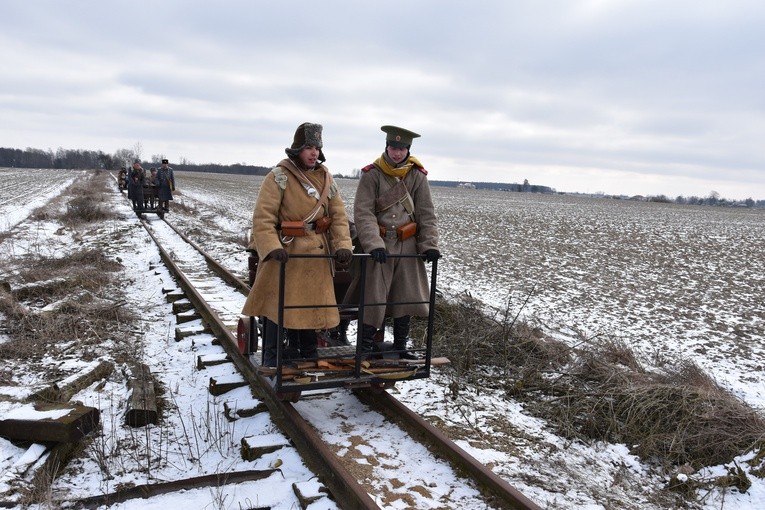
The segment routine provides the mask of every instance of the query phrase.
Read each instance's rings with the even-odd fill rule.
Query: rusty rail
[[[147,230],[158,246],[162,258],[177,277],[179,285],[216,336],[221,340],[221,344],[242,374],[266,404],[275,423],[291,440],[307,464],[330,490],[340,507],[351,509],[375,509],[380,508],[338,460],[335,454],[327,448],[320,436],[300,415],[291,403],[281,400],[268,380],[257,373],[250,360],[239,351],[236,337],[207,304],[164,249],[149,228]],[[520,510],[541,510],[540,507],[490,470],[449,439],[439,430],[386,392],[364,390],[353,390],[357,397],[372,408],[381,412],[404,427],[413,435],[428,445],[435,452],[448,460],[457,471],[474,480],[483,493],[502,507]],[[171,225],[172,229],[204,256],[208,263],[213,259]],[[216,262],[209,267],[215,272],[231,273]]]
[[[265,402],[275,423],[292,441],[295,447],[310,469],[317,474],[321,480],[329,489],[340,506],[349,509],[379,509],[379,507],[351,474],[338,461],[334,453],[327,448],[322,439],[299,414],[290,403],[281,401],[274,392],[267,380],[257,374],[251,362],[239,352],[236,337],[209,306],[176,264],[151,230],[147,227],[149,234],[157,245],[162,259],[176,277],[179,285],[213,333],[220,339],[221,345],[250,385]]]
[[[372,392],[365,390],[355,390],[356,396],[363,402],[372,408],[381,412],[389,418],[403,426],[411,433],[430,446],[432,450],[449,460],[455,468],[477,482],[482,492],[501,501],[503,507],[511,508],[517,510],[541,510],[540,507],[486,467],[444,435],[441,431],[412,411],[402,403],[386,392]]]
[[[250,286],[245,282],[215,260],[212,256],[207,253],[192,240],[183,233],[174,225],[166,219],[163,219],[166,224],[186,242],[201,254],[205,259],[209,267],[225,281],[229,284],[233,286],[239,291],[245,295],[249,292]]]

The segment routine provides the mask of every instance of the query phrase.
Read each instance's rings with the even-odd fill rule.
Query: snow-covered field
[[[765,374],[762,363],[765,358],[765,308],[762,304],[762,294],[765,289],[765,257],[761,256],[765,238],[765,210],[719,208],[571,197],[444,189],[435,191],[441,210],[448,276],[441,281],[451,289],[463,289],[499,307],[508,300],[515,309],[532,293],[525,313],[550,329],[566,334],[577,333],[584,336],[613,335],[647,355],[684,356],[692,359],[727,387],[756,407],[765,408]]]
[[[765,406],[764,366],[765,312],[761,299],[765,283],[765,258],[760,254],[765,238],[765,211],[715,208],[433,187],[441,227],[443,259],[440,264],[440,286],[448,293],[468,292],[491,306],[515,309],[556,337],[573,340],[601,335],[617,336],[647,356],[682,356],[692,359],[724,386],[761,411]],[[426,417],[477,436],[459,443],[543,507],[552,508],[663,508],[654,498],[667,480],[629,454],[628,445],[583,444],[558,438],[543,422],[526,414],[522,406],[488,391],[471,397],[469,402],[455,402],[447,398],[446,382],[436,378],[397,386],[397,396]],[[250,228],[251,214],[261,177],[177,172],[178,193],[169,218],[225,265],[244,274],[247,257],[238,243]],[[147,270],[159,261],[115,187],[107,202],[124,217],[91,230],[89,236],[110,238],[109,255],[122,258],[131,288],[142,303],[161,302],[161,296],[152,295],[163,272]],[[0,215],[8,219],[0,246],[0,257],[18,257],[30,252],[53,253],[87,245],[88,237],[74,243],[75,232],[61,232],[55,222],[26,219],[37,202],[22,203],[5,200],[13,188],[0,187]],[[174,321],[166,306],[155,306],[147,316],[140,335],[148,355],[167,363],[166,382],[181,408],[209,409],[209,395],[181,391],[194,378],[193,363],[195,353],[167,338]],[[113,489],[116,482],[146,483],[146,474],[131,474],[128,460],[115,480],[105,479],[86,458],[75,464],[80,471],[64,474],[54,484],[54,492],[87,496]],[[746,494],[711,492],[698,504],[698,508],[761,508],[765,499],[765,483],[751,475],[753,486]],[[243,495],[206,494],[198,491],[184,500],[156,504],[183,504],[189,508],[233,508],[246,499],[256,498],[259,488],[252,487]],[[209,459],[194,464],[194,474],[244,468],[233,448],[210,451]],[[100,441],[109,442],[122,432],[111,403],[103,402],[105,422]],[[24,452],[0,438],[0,469],[8,473]],[[513,438],[493,438],[489,419],[499,414],[520,432]],[[161,477],[189,476],[181,453],[178,459],[167,454]],[[0,169],[7,181],[40,182],[43,172]],[[350,213],[356,181],[342,179],[338,181]],[[103,389],[82,396],[91,400],[107,398]],[[164,434],[178,438],[183,433],[168,424]],[[724,474],[725,466],[712,467],[704,476]],[[62,172],[62,184],[83,174]],[[231,431],[231,444],[248,431]],[[342,422],[328,422],[323,430],[336,430]],[[124,391],[111,382],[107,389],[116,394]],[[502,450],[492,447],[496,442],[510,446]],[[187,425],[202,417],[192,413]],[[184,364],[170,366],[174,357]]]
[[[523,309],[524,316],[561,335],[591,337],[598,335],[615,335],[646,355],[684,356],[690,358],[750,404],[765,409],[765,306],[761,303],[765,285],[765,209],[722,208],[508,192],[431,187],[440,223],[441,240],[440,287],[452,293],[466,292],[497,308]],[[216,243],[229,236],[244,236],[251,224],[251,211],[261,178],[179,172],[185,200],[206,204],[199,216],[213,229],[206,246],[214,253]],[[357,181],[338,179],[350,215]],[[233,267],[247,268],[245,254],[218,252]]]

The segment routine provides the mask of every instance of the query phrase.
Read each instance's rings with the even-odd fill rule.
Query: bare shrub
[[[757,452],[753,459],[748,462],[752,467],[751,473],[761,478],[765,478],[765,437],[760,437],[752,450]]]
[[[112,277],[109,273],[121,270],[121,265],[118,261],[108,258],[100,251],[92,249],[75,252],[61,258],[47,257],[32,257],[24,260],[24,266],[19,272],[19,279],[26,284],[12,293],[19,301],[40,300],[49,302],[56,299],[67,296],[80,290],[91,292],[98,292],[111,281]]]
[[[76,225],[82,223],[90,223],[115,218],[116,214],[103,206],[93,201],[92,197],[84,196],[74,197],[68,204],[66,212],[62,215],[61,220],[65,225]]]
[[[57,507],[53,500],[53,496],[51,488],[56,475],[54,468],[44,466],[43,468],[38,470],[32,480],[28,485],[20,487],[19,493],[20,495],[19,502],[20,508],[30,508],[34,506],[43,509],[52,509]]]
[[[196,211],[194,208],[188,205],[183,201],[176,201],[174,200],[171,204],[171,210],[177,212],[182,212],[189,215],[195,215]],[[175,195],[180,194],[180,192],[176,190]]]
[[[0,309],[6,316],[7,331],[10,341],[0,344],[0,356],[4,359],[37,359],[56,350],[58,344],[76,339],[82,344],[97,343],[119,330],[120,324],[124,324],[134,319],[130,311],[121,306],[102,304],[83,304],[69,302],[54,313],[22,312],[18,304],[6,299],[0,299]],[[85,349],[82,360],[97,359],[98,351]]]
[[[249,233],[250,232],[246,231],[238,235],[236,234],[230,234],[223,236],[222,240],[224,242],[233,244],[243,248],[248,248],[250,241],[249,237]]]
[[[50,220],[56,216],[53,210],[48,204],[44,206],[35,208],[30,212],[29,218],[36,221],[46,221]]]

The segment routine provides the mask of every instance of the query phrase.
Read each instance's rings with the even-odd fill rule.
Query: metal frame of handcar
[[[156,213],[159,218],[163,219],[165,214],[169,211],[163,210],[159,205],[160,203],[158,195],[158,188],[154,186],[143,186],[144,202],[150,201],[151,198],[155,199],[154,200],[155,207],[151,208],[152,207],[145,207],[134,209],[135,214]],[[146,194],[147,192],[155,195],[152,197],[151,196],[147,197]]]
[[[333,388],[358,388],[363,387],[388,388],[398,381],[426,378],[430,376],[437,277],[437,259],[431,265],[429,297],[427,301],[388,302],[380,303],[366,303],[364,298],[366,278],[362,277],[359,282],[359,302],[352,304],[322,305],[290,305],[285,303],[285,281],[288,261],[280,264],[278,299],[277,338],[283,340],[277,342],[276,364],[268,378],[275,392],[287,394],[311,390]],[[362,327],[357,327],[357,335],[355,352],[351,352],[352,346],[345,348],[345,356],[337,355],[337,349],[318,348],[318,358],[304,361],[337,360],[341,358],[347,360],[351,354],[354,361],[353,368],[330,378],[320,380],[318,375],[311,381],[305,382],[306,377],[311,378],[310,372],[321,373],[321,368],[304,370],[310,375],[301,378],[300,382],[285,380],[282,370],[299,364],[292,360],[284,360],[284,340],[285,336],[284,317],[284,310],[336,306],[343,317],[358,321],[359,325],[363,324],[364,312],[367,307],[425,303],[429,305],[426,333],[426,344],[424,349],[409,349],[409,351],[424,352],[424,356],[415,363],[407,360],[402,361],[394,358],[385,358],[387,352],[362,353]],[[261,368],[265,355],[263,329],[257,317],[249,317],[249,323],[245,328],[245,332],[240,331],[240,349],[245,349],[247,354],[255,354],[260,343],[260,362]],[[359,259],[359,270],[362,275],[366,275],[367,266],[371,258],[369,254],[357,254],[353,257]],[[383,373],[372,373],[366,365],[368,363],[373,367],[392,367],[401,369]],[[289,258],[333,258],[329,255],[296,254]],[[388,259],[403,258],[423,258],[422,255],[399,255],[389,254]],[[330,351],[336,354],[323,355],[322,351]],[[397,351],[388,351],[388,355],[395,355]],[[242,341],[248,345],[243,346]]]

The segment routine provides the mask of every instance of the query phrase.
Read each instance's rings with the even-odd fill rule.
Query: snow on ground
[[[523,314],[564,336],[615,334],[647,353],[689,355],[724,385],[761,410],[763,401],[763,311],[760,304],[765,262],[755,254],[765,238],[765,214],[761,211],[738,211],[481,192],[433,188],[442,228],[444,258],[440,264],[442,287],[451,292],[469,291],[492,306],[518,308],[534,288]],[[16,221],[0,245],[0,257],[61,253],[93,243],[124,263],[124,287],[143,316],[140,325],[123,338],[108,339],[102,347],[106,354],[118,343],[128,344],[157,367],[169,409],[160,426],[134,429],[122,425],[126,389],[119,365],[104,386],[93,385],[73,398],[101,408],[103,428],[83,456],[75,460],[53,485],[53,497],[84,497],[109,492],[120,486],[186,478],[200,474],[280,466],[281,472],[264,481],[188,491],[121,504],[113,508],[237,508],[241,505],[292,508],[297,503],[285,479],[307,483],[313,476],[288,447],[253,462],[242,461],[237,447],[245,435],[279,433],[271,421],[260,416],[229,423],[221,419],[222,400],[252,401],[246,389],[214,398],[205,389],[209,377],[225,367],[196,371],[196,355],[216,352],[205,336],[174,342],[175,317],[160,288],[173,285],[148,238],[115,186],[107,201],[122,217],[99,226],[82,239],[47,220]],[[441,427],[462,431],[459,444],[544,508],[658,508],[653,497],[667,481],[629,453],[626,445],[594,444],[567,441],[553,434],[545,423],[525,413],[522,406],[490,392],[451,398],[446,376],[435,375],[432,380],[397,385],[397,397]],[[222,175],[194,175],[178,172],[178,193],[168,218],[186,229],[197,229],[193,237],[231,269],[246,271],[246,254],[235,243],[248,229],[260,178]],[[750,475],[753,485],[746,495],[731,491],[708,493],[697,508],[760,508],[765,500],[764,481]],[[322,428],[330,443],[331,431],[343,424],[333,414],[341,394],[330,400],[304,400],[298,405],[307,413],[324,417]],[[6,478],[34,452],[0,439],[0,470]],[[34,205],[1,204],[0,216],[28,217]],[[493,424],[501,416],[517,433],[498,438]],[[349,210],[355,182],[340,180]],[[704,476],[725,474],[725,466],[711,467]],[[326,498],[318,508],[333,508]],[[179,205],[194,209],[187,216]],[[737,462],[746,468],[746,455]],[[44,360],[52,366],[61,360]]]
[[[19,223],[27,218],[32,210],[45,204],[50,200],[57,196],[77,178],[85,174],[85,171],[57,171],[56,179],[52,176],[50,171],[12,168],[0,168],[3,179],[0,185],[0,233],[10,231]]]

